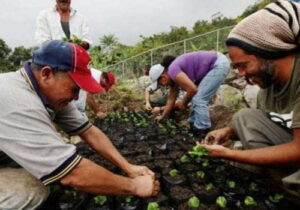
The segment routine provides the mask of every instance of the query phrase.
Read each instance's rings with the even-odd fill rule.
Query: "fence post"
[[[126,78],[125,77],[125,62],[122,62],[122,79]]]
[[[150,66],[153,66],[153,50],[151,48],[150,59]]]
[[[220,33],[220,29],[217,29],[217,36],[216,47],[216,51],[220,50],[219,49],[219,39]]]
[[[186,52],[186,38],[184,41],[184,50],[183,54],[187,53]]]

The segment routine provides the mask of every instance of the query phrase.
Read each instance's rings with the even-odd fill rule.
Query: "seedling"
[[[188,201],[188,206],[191,208],[198,208],[200,205],[200,200],[196,197],[195,196],[191,197]]]
[[[219,166],[218,166],[215,171],[217,173],[221,172],[225,170],[225,166],[223,165]]]
[[[172,177],[177,177],[179,173],[180,172],[176,169],[173,169],[169,171],[169,175]]]
[[[234,189],[236,187],[236,183],[233,181],[227,180],[229,181],[226,181],[227,186],[231,189]]]
[[[147,210],[160,210],[159,204],[156,202],[149,202],[147,208]]]
[[[279,203],[284,197],[285,196],[281,194],[277,194],[277,193],[273,196],[269,196],[269,200],[274,203]]]
[[[196,177],[199,179],[203,179],[205,177],[205,173],[202,171],[197,171],[196,173]]]
[[[194,157],[199,157],[206,156],[208,155],[208,151],[203,147],[199,145],[197,145],[193,147],[193,150],[188,152],[188,154],[189,154]]]
[[[133,197],[132,195],[128,195],[130,196],[126,196],[125,201],[126,203],[130,203],[132,201]]]
[[[99,206],[103,206],[106,202],[107,200],[107,196],[103,195],[97,195],[99,196],[95,196],[94,199],[94,203]]]
[[[223,196],[219,196],[216,200],[216,204],[221,208],[226,208],[227,204],[227,199]]]
[[[244,199],[244,204],[247,206],[257,206],[257,202],[255,201],[253,197],[249,196],[246,196],[245,201]]]
[[[186,155],[182,155],[184,156],[181,156],[180,161],[182,163],[186,163],[190,162],[190,158]]]
[[[203,167],[208,167],[209,165],[209,160],[205,160],[202,164]]]
[[[258,191],[258,187],[256,183],[255,182],[251,182],[249,186],[249,190],[252,191],[257,192]]]
[[[210,183],[206,185],[205,188],[206,191],[209,191],[215,188],[213,184],[211,183]]]
[[[84,41],[80,39],[80,38],[75,35],[71,35],[73,36],[70,38],[65,37],[61,40],[64,41],[71,42],[75,43],[79,45],[81,45],[85,42]]]

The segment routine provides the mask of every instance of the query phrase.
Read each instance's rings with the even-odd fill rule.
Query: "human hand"
[[[99,110],[96,114],[97,117],[101,119],[104,119],[107,115],[108,114],[100,111]]]
[[[159,114],[161,110],[161,107],[154,107],[151,112],[153,114]]]
[[[158,123],[159,122],[163,120],[165,118],[161,115],[160,115],[156,117],[155,116],[154,121]]]
[[[227,148],[221,145],[215,145],[199,144],[199,143],[197,144],[205,148],[208,152],[210,157],[219,158],[226,158],[226,157],[228,153],[229,151],[230,153],[230,149]]]
[[[147,111],[151,111],[152,109],[152,107],[150,103],[146,103],[145,108]]]
[[[159,182],[154,180],[151,176],[147,175],[145,176],[139,176],[134,178],[133,181],[135,188],[134,193],[136,196],[143,197],[149,197],[157,195],[160,190],[160,184]]]
[[[228,144],[230,135],[231,134],[227,127],[225,128],[224,128],[216,130],[209,132],[201,143],[204,144],[219,144],[224,146]]]
[[[175,103],[174,108],[176,108],[180,110],[182,110],[186,109],[187,106],[185,106],[187,105],[182,102],[184,101],[179,101]]]
[[[150,175],[154,180],[155,177],[155,173],[145,166],[142,166],[138,165],[130,164],[126,171],[129,177],[134,178],[138,176]]]

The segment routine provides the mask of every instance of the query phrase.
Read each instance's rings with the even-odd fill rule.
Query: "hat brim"
[[[153,84],[150,85],[150,89],[153,91],[157,90],[158,85],[158,81],[157,80],[151,83]]]
[[[71,77],[80,88],[90,93],[98,93],[102,91],[104,91],[104,89],[91,75],[83,74],[78,74],[73,72],[69,72],[70,77]]]

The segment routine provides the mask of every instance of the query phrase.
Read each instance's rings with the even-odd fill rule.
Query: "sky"
[[[71,6],[79,12],[87,17],[90,27],[93,44],[99,44],[99,38],[105,35],[112,34],[116,36],[119,42],[128,45],[134,45],[141,40],[140,35],[145,37],[164,32],[169,32],[172,26],[180,27],[184,26],[191,30],[195,22],[199,20],[211,20],[212,15],[219,12],[226,17],[234,18],[242,14],[245,9],[260,0],[72,0]],[[34,39],[35,25],[35,19],[40,10],[46,9],[55,5],[55,0],[0,0],[1,4],[0,11],[0,38],[4,40],[11,49],[18,46],[30,47],[37,45]]]

